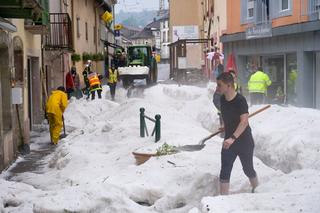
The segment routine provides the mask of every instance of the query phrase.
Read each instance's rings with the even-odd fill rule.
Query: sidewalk
[[[17,163],[7,170],[7,175],[5,179],[10,180],[19,174],[27,172],[31,172],[39,174],[43,173],[42,170],[45,164],[43,160],[44,158],[55,151],[56,146],[50,144],[50,140],[48,131],[48,127],[44,125],[41,125],[31,132],[30,139],[30,153],[25,155],[20,155],[17,160]]]

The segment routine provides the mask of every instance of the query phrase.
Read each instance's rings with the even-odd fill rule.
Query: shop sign
[[[107,11],[105,11],[105,12],[102,16],[101,18],[107,23],[111,22],[113,19],[113,17],[111,13]]]
[[[264,23],[260,24],[257,24],[251,27],[247,28],[246,33],[246,39],[261,38],[267,37],[271,37],[272,35],[272,24],[270,23]]]
[[[124,27],[120,24],[116,24],[114,28],[116,30],[120,30]]]
[[[172,38],[173,42],[174,42],[181,39],[199,39],[199,27],[196,25],[187,25],[185,26],[173,26]]]

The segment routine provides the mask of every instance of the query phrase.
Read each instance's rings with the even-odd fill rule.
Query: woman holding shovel
[[[245,174],[249,179],[252,188],[252,193],[258,184],[257,176],[253,166],[253,158],[254,142],[248,120],[249,115],[248,110],[248,105],[246,99],[240,94],[235,91],[233,76],[229,73],[226,72],[219,75],[217,79],[217,90],[221,95],[221,112],[224,124],[225,134],[221,155],[220,187],[220,195],[227,195],[229,192],[229,187],[230,177],[234,161],[238,155],[239,157]]]

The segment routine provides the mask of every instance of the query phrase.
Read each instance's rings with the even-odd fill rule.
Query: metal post
[[[158,142],[159,141],[161,137],[161,133],[160,128],[161,130],[161,125],[160,121],[161,117],[158,113],[155,117],[156,121],[155,126],[156,124],[155,137],[155,142]]]
[[[140,137],[145,137],[145,127],[144,114],[145,110],[144,108],[140,108]]]

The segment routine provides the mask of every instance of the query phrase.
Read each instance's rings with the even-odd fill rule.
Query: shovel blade
[[[179,151],[189,151],[189,152],[202,150],[205,146],[205,144],[200,144],[196,145],[187,145],[176,147],[176,150]]]

